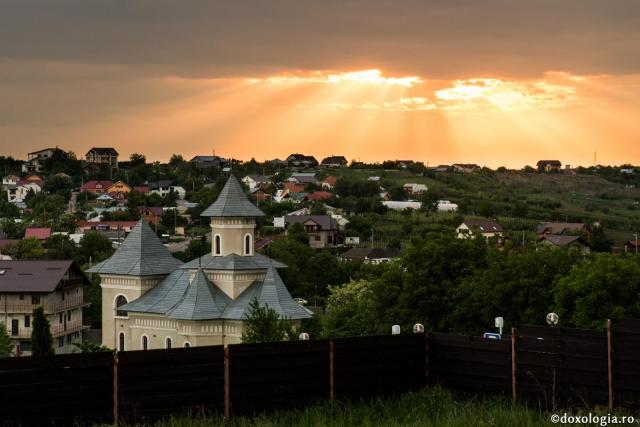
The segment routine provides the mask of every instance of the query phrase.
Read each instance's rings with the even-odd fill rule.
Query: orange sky
[[[475,1],[409,2],[401,8],[380,0],[372,0],[366,9],[356,7],[357,2],[328,2],[322,7],[283,0],[266,4],[221,6],[194,0],[187,8],[159,0],[152,9],[138,4],[121,11],[107,4],[98,9],[67,0],[61,0],[58,6],[11,1],[0,21],[0,154],[24,158],[28,151],[55,145],[82,155],[91,146],[114,146],[125,158],[134,151],[146,154],[149,160],[167,161],[174,152],[187,157],[214,152],[225,157],[265,160],[300,152],[321,158],[333,154],[361,160],[412,159],[431,164],[464,162],[513,167],[535,164],[539,159],[558,159],[570,165],[592,165],[595,151],[600,164],[640,163],[640,96],[640,8],[637,2],[623,0],[609,5],[590,0],[549,3],[553,8],[540,7],[546,0],[516,6],[503,0],[487,0],[480,8]]]

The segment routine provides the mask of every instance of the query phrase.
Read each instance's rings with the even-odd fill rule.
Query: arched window
[[[214,255],[221,255],[221,237],[220,235],[216,235],[214,239]]]
[[[185,342],[184,345],[185,348],[187,348],[191,347],[191,344],[189,342]]]
[[[118,347],[119,351],[125,351],[125,334],[122,332],[120,332],[119,335],[119,343]]]
[[[121,317],[127,317],[127,312],[123,310],[118,310],[118,308],[127,303],[128,303],[128,301],[126,297],[122,295],[118,295],[115,301],[116,316]]]
[[[171,349],[172,347],[172,342],[171,338],[167,337],[166,340],[166,347],[167,349]]]
[[[245,255],[251,255],[252,251],[251,245],[252,246],[251,236],[250,234],[246,234],[245,237],[244,247],[244,251]]]
[[[143,335],[142,338],[142,350],[148,350],[148,340],[147,336]]]

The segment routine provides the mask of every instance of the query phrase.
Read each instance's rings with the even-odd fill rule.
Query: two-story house
[[[119,153],[115,149],[111,147],[93,147],[86,153],[85,157],[86,163],[102,164],[109,165],[113,169],[118,169],[118,157]]]
[[[456,234],[458,239],[466,239],[475,238],[475,236],[479,235],[487,239],[497,237],[495,238],[500,238],[504,237],[504,229],[496,221],[487,219],[481,219],[479,220],[466,220],[456,228]]]
[[[317,249],[321,248],[334,247],[338,242],[338,226],[336,221],[331,215],[288,215],[284,217],[284,226],[286,230],[293,224],[302,224],[309,237],[309,246]],[[273,220],[275,225],[276,219]]]
[[[31,350],[32,314],[34,309],[41,306],[49,322],[56,353],[69,353],[75,349],[74,343],[82,343],[83,319],[82,307],[88,305],[85,295],[85,288],[90,283],[80,269],[72,260],[0,260],[0,321],[5,325],[17,352],[28,355]]]

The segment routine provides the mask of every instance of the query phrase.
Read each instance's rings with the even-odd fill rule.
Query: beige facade
[[[226,217],[222,218],[211,218],[212,240],[212,256],[225,256],[233,253],[241,255],[253,255],[254,248],[254,231],[256,223],[254,218],[243,218]]]

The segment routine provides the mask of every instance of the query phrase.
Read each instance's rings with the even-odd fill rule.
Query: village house
[[[467,239],[474,238],[477,234],[487,239],[496,237],[499,238],[504,238],[504,230],[495,220],[481,219],[479,220],[466,220],[456,228],[456,234],[458,239]]]
[[[157,226],[161,221],[162,217],[164,213],[164,207],[139,207],[139,211],[143,220],[152,225]]]
[[[3,178],[2,184],[6,186],[7,185],[17,185],[21,178],[15,175],[8,175],[4,177]]]
[[[461,164],[457,163],[452,165],[452,169],[454,172],[463,173],[471,173],[477,171],[481,169],[479,165],[475,164]]]
[[[563,248],[567,248],[569,247],[574,248],[579,248],[582,253],[586,254],[590,253],[590,249],[589,245],[581,236],[551,235],[544,235],[538,239],[538,243],[542,246]]]
[[[296,167],[318,167],[318,162],[314,156],[310,156],[298,153],[290,154],[286,159],[289,165]]]
[[[427,191],[428,191],[428,187],[427,186],[423,184],[413,183],[405,183],[403,186],[404,191],[411,197],[418,196],[422,194]]]
[[[272,184],[271,178],[267,176],[261,175],[248,175],[243,177],[241,181],[250,189],[253,189],[259,187],[265,189]]]
[[[443,173],[452,172],[453,170],[452,166],[446,165],[438,165],[437,167],[433,168],[434,171],[438,173]]]
[[[41,182],[32,182],[25,180],[19,180],[16,184],[12,185],[10,184],[3,187],[6,189],[7,195],[7,200],[12,203],[18,203],[24,201],[28,194],[33,193],[35,194],[41,192],[43,183]]]
[[[381,264],[399,258],[401,251],[395,248],[351,248],[339,256],[342,261],[361,262],[368,264]]]
[[[216,168],[218,169],[227,164],[228,162],[227,160],[221,157],[215,155],[207,156],[203,155],[194,156],[189,162],[197,167],[197,168],[202,169]]]
[[[126,199],[128,195],[132,190],[131,186],[122,181],[117,181],[107,188],[106,192],[112,197],[117,200],[122,200]]]
[[[338,244],[338,228],[336,220],[329,215],[288,215],[281,218],[274,218],[274,227],[284,226],[285,230],[285,234],[287,234],[287,229],[293,224],[302,224],[309,237],[309,243],[310,247],[317,249],[332,247]]]
[[[113,182],[109,180],[94,180],[84,183],[80,188],[80,192],[86,192],[96,194],[108,193],[108,189],[113,185]]]
[[[337,182],[337,178],[334,176],[329,176],[320,181],[323,190],[332,190],[334,189]]]
[[[250,195],[251,199],[258,203],[267,201],[271,199],[271,195],[264,190],[263,188],[259,187],[255,187],[250,190]]]
[[[48,240],[52,236],[52,232],[51,228],[45,227],[31,227],[25,229],[24,239],[35,238],[41,242]]]
[[[406,169],[415,165],[415,162],[412,160],[396,160],[395,163],[397,168],[402,169]]]
[[[174,181],[168,180],[159,180],[159,181],[147,183],[149,189],[148,194],[157,194],[162,197],[166,197],[168,195],[173,192],[180,199],[184,199],[186,192],[185,188],[181,186],[176,185]]]
[[[315,192],[308,193],[306,196],[306,200],[312,202],[325,201],[331,199],[333,196],[333,194],[329,192],[325,191],[313,191]]]
[[[633,241],[629,241],[625,242],[624,247],[624,252],[627,253],[631,253],[636,254],[640,253],[640,243],[637,244],[635,240]]]
[[[89,282],[80,269],[73,261],[59,260],[22,260],[18,261],[0,260],[0,319],[4,322],[17,354],[29,355],[31,351],[32,313],[35,308],[42,307],[50,325],[50,330],[54,340],[55,353],[69,353],[77,349],[73,344],[82,344],[83,318],[83,307],[89,305],[85,296],[85,290]]]
[[[122,238],[126,237],[137,223],[137,221],[79,221],[76,225],[76,233],[83,234],[89,231],[109,231],[116,232]]]
[[[63,151],[56,147],[54,148],[47,148],[40,150],[28,153],[26,162],[23,163],[22,167],[22,171],[26,173],[34,172],[39,173],[43,173],[46,160],[52,158],[57,151]]]
[[[311,318],[311,312],[294,301],[276,270],[286,265],[254,252],[256,219],[265,214],[249,201],[237,179],[231,175],[216,201],[203,212],[202,216],[210,218],[212,234],[212,247],[210,253],[184,264],[173,257],[146,223],[140,221],[112,257],[88,270],[101,276],[102,304],[103,345],[120,351],[230,344],[240,343],[251,301],[256,299],[261,307],[267,306],[275,310],[281,318],[291,319],[296,326],[301,319]]]
[[[331,168],[342,168],[347,167],[348,163],[347,159],[343,156],[333,156],[333,155],[323,159],[321,163],[321,166]]]
[[[100,165],[102,164],[110,166],[110,168],[114,169],[118,169],[118,152],[114,148],[110,147],[93,147],[86,153],[85,158],[86,162]]]
[[[301,185],[312,184],[318,184],[318,180],[315,173],[293,173],[286,181]]]
[[[541,160],[537,162],[537,168],[539,172],[545,172],[547,173],[552,172],[556,172],[560,171],[562,165],[560,161],[556,160]]]
[[[591,235],[591,231],[589,226],[585,223],[552,222],[545,222],[538,225],[536,231],[539,237],[546,235],[583,234],[587,237]]]

